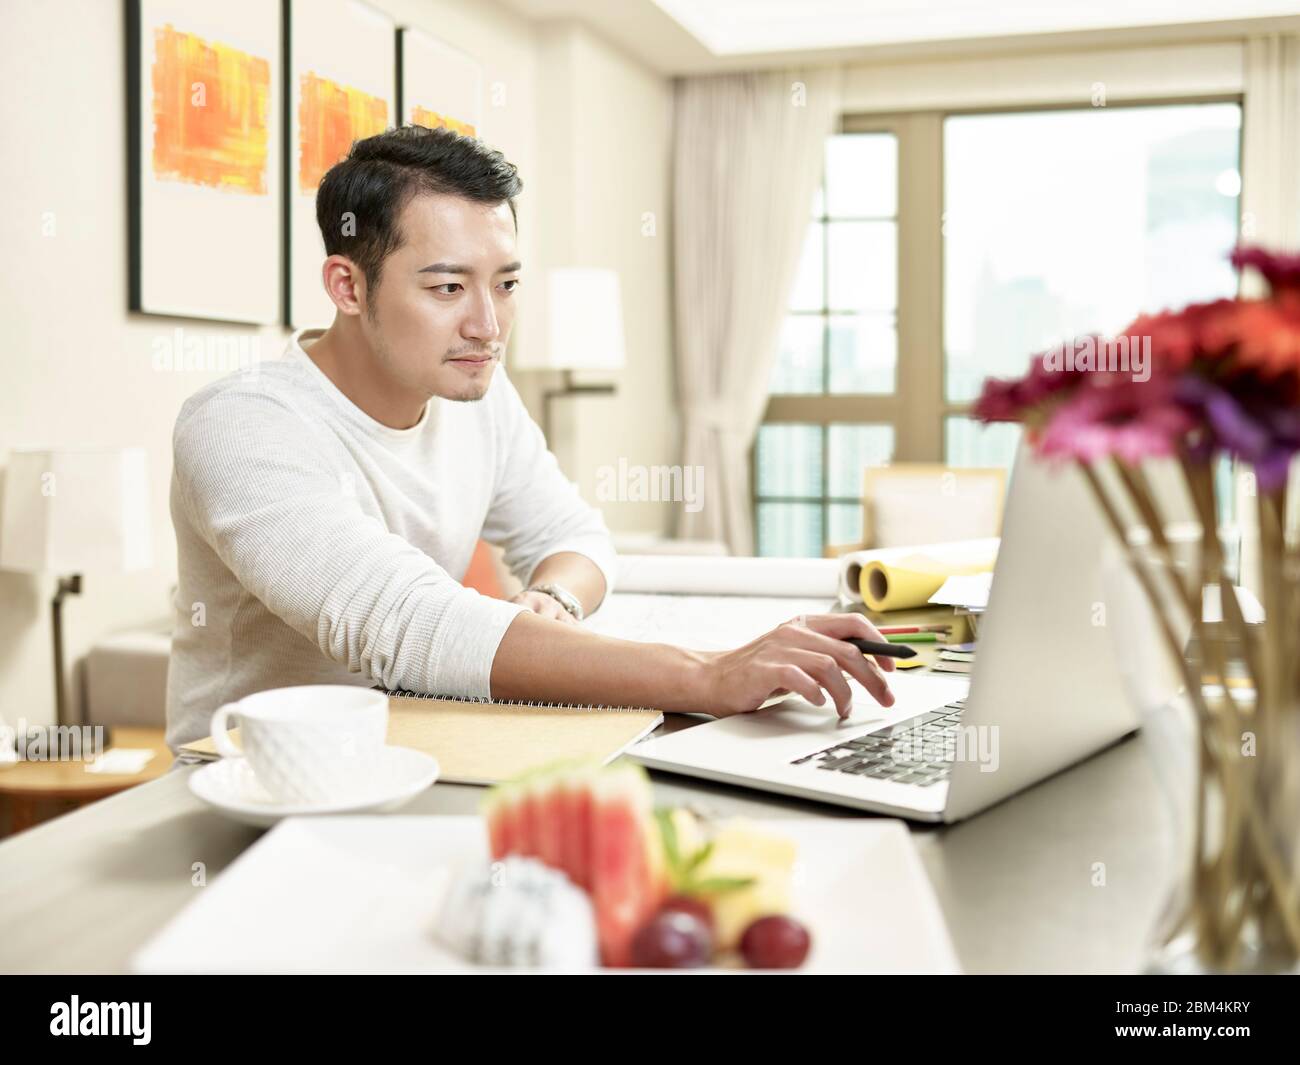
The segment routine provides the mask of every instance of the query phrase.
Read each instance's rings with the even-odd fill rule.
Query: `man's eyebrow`
[[[449,262],[435,262],[420,269],[418,272],[425,273],[468,274],[473,272],[472,268],[466,265]]]
[[[436,262],[422,268],[416,272],[423,273],[456,274],[473,274],[473,268],[467,265],[450,262]],[[502,273],[519,271],[522,266],[521,262],[515,261],[499,267],[496,273]]]

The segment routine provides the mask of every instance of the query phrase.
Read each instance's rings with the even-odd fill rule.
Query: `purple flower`
[[[1252,465],[1260,488],[1267,492],[1275,490],[1285,483],[1291,458],[1300,448],[1300,412],[1295,407],[1281,405],[1287,401],[1274,390],[1247,387],[1241,380],[1236,381],[1237,395],[1198,375],[1190,374],[1180,378],[1175,387],[1176,398],[1205,429],[1192,452],[1194,457],[1207,459],[1216,451],[1225,452]]]

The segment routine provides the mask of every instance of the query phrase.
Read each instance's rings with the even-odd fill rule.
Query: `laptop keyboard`
[[[794,765],[812,763],[815,768],[893,782],[928,787],[947,778],[954,760],[958,727],[964,703],[963,699],[938,709],[795,760]]]

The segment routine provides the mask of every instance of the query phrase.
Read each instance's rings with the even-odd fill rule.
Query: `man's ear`
[[[335,254],[328,257],[324,262],[322,269],[322,278],[326,292],[339,311],[346,315],[356,316],[361,314],[365,307],[366,289],[364,273],[353,261],[344,256]]]

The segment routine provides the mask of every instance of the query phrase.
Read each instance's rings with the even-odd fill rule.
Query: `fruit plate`
[[[487,971],[446,951],[434,936],[443,895],[460,866],[488,860],[484,822],[477,816],[359,816],[288,817],[258,840],[134,956],[131,968],[140,973],[293,973]],[[799,972],[862,973],[959,972],[958,964],[932,889],[903,822],[880,819],[780,819],[754,822],[757,827],[792,839],[799,847],[792,888],[793,914],[811,928],[813,949]]]

